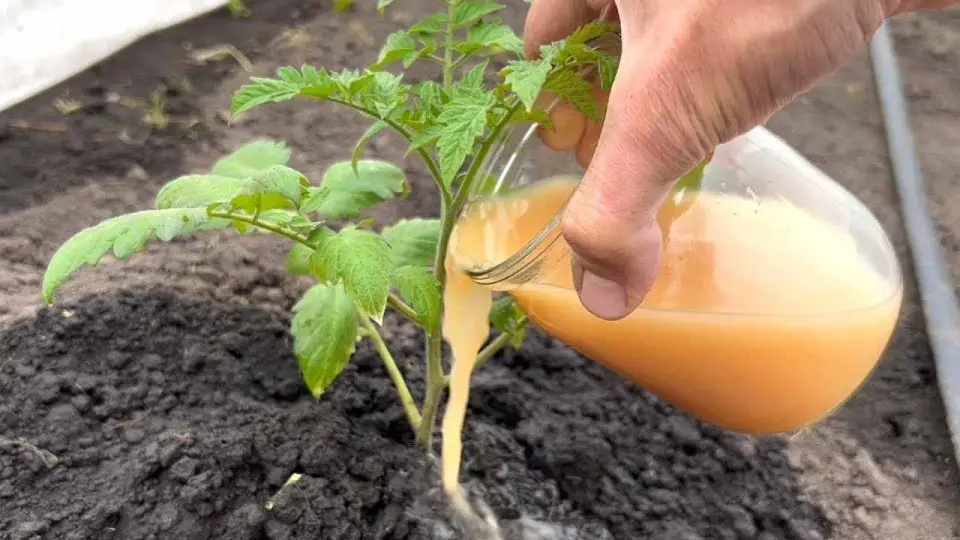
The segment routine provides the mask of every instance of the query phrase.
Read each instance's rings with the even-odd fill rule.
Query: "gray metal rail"
[[[897,59],[888,26],[885,22],[875,35],[870,46],[870,54],[885,127],[888,146],[905,227],[915,269],[928,337],[935,360],[937,377],[958,464],[960,464],[960,311],[952,281],[944,263],[936,229],[927,205],[924,182],[909,124],[907,104],[903,94]]]

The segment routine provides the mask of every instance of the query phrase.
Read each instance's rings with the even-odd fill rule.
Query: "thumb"
[[[573,279],[584,307],[600,318],[615,320],[625,317],[637,308],[656,280],[661,265],[662,233],[655,217],[676,180],[697,165],[709,151],[702,138],[684,136],[697,131],[680,124],[685,109],[682,103],[676,103],[679,85],[671,83],[670,70],[653,70],[646,64],[630,57],[631,49],[625,40],[619,72],[611,89],[601,133],[585,176],[572,196],[564,213],[562,225],[564,235],[573,252]]]

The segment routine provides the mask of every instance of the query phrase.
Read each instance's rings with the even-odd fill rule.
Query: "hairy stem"
[[[390,293],[388,297],[388,304],[396,311],[411,321],[419,325],[423,326],[423,322],[413,309],[397,296],[393,293]]]
[[[422,419],[411,393],[395,361],[386,344],[374,325],[367,317],[362,317],[362,322],[367,334],[373,342],[376,349],[379,354],[390,377],[398,391],[402,405],[409,423],[414,431],[418,430],[422,423]]]
[[[427,384],[424,401],[424,411],[423,420],[417,434],[417,440],[429,452],[432,448],[432,434],[441,395],[448,382],[442,366],[442,331],[428,336],[425,353],[427,365]],[[440,320],[443,320],[445,308],[443,298],[446,285],[446,273],[445,262],[449,240],[456,217],[456,213],[451,211],[450,205],[442,201],[441,206],[442,225],[440,235],[434,259],[434,274],[438,281],[441,296],[440,309]]]
[[[307,237],[296,232],[270,222],[261,221],[257,216],[250,216],[231,212],[215,211],[209,212],[210,217],[231,220],[246,223],[287,238],[293,241],[307,246],[313,248],[308,243]]]
[[[516,108],[520,106],[519,102],[508,110],[508,112],[502,121],[491,131],[471,165],[452,205],[443,202],[441,209],[442,222],[440,235],[434,261],[434,273],[440,284],[440,290],[442,295],[446,285],[446,270],[445,265],[450,236],[458,215],[469,194],[470,186],[487,154],[509,120]],[[448,385],[448,377],[443,373],[441,352],[442,344],[442,337],[439,333],[428,338],[426,347],[427,367],[427,387],[424,401],[423,420],[417,434],[417,440],[429,451],[432,447],[432,432],[442,390]],[[480,354],[485,355],[484,362],[506,344],[512,336],[498,337],[490,346],[497,345],[502,337],[503,342],[494,349],[486,348]],[[443,315],[444,307],[441,301],[441,321]]]
[[[427,337],[426,353],[427,357],[427,386],[424,399],[422,420],[417,431],[417,442],[423,446],[428,453],[432,450],[432,437],[441,395],[447,384],[447,378],[443,371],[442,364],[442,336],[439,332]]]
[[[453,76],[455,68],[453,60],[454,42],[454,26],[453,22],[455,7],[455,2],[452,0],[447,0],[447,21],[443,62],[443,83],[444,89],[449,91],[453,84]]]
[[[447,378],[443,371],[442,362],[442,331],[427,336],[425,351],[427,367],[427,377],[422,420],[417,431],[417,440],[429,454],[432,450],[432,437],[441,395],[447,384]],[[445,261],[449,239],[456,217],[451,197],[445,196],[441,201],[441,231],[435,255],[433,272],[438,281],[441,296],[440,311],[440,320],[443,320],[444,306],[442,299],[446,283]],[[447,15],[443,64],[443,86],[448,92],[452,87],[455,68],[453,59],[454,43],[454,18],[455,4],[454,0],[447,0]],[[435,175],[438,182],[443,185],[442,175]]]

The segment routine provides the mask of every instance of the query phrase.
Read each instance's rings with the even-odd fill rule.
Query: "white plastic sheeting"
[[[227,0],[0,0],[0,112],[65,80],[149,34],[181,23],[227,4]]]

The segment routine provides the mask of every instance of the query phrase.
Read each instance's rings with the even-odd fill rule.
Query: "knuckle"
[[[573,197],[562,218],[561,227],[565,240],[578,255],[595,263],[606,265],[612,265],[624,258],[628,239],[630,234],[625,225],[616,215],[611,207],[589,194],[584,195],[577,192]]]

